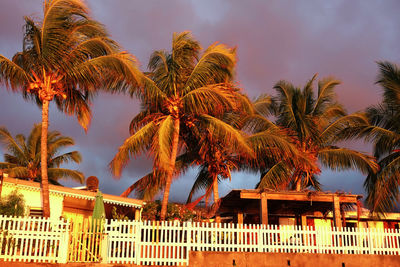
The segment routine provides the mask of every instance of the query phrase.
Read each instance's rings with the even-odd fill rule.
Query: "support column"
[[[307,219],[306,215],[301,215],[301,227],[302,225],[303,229],[306,229],[307,223]]]
[[[333,211],[334,223],[337,228],[341,228],[342,226],[341,216],[340,207],[340,201],[338,196],[336,194],[333,198]]]
[[[260,219],[261,219],[260,223],[263,224],[267,225],[268,223],[268,210],[267,201],[267,197],[265,193],[261,193],[260,208]]]
[[[138,208],[134,208],[135,210],[135,218],[133,218],[137,221],[140,221],[141,220],[140,216],[141,218],[140,214],[140,210]]]
[[[243,224],[243,216],[244,218],[243,213],[242,211],[239,211],[235,214],[237,214],[237,223],[239,224]]]

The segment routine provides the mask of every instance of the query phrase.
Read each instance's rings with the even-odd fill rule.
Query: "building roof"
[[[238,191],[241,199],[259,199],[263,196],[270,200],[282,200],[305,201],[309,201],[311,200],[325,202],[332,202],[334,196],[339,197],[341,203],[355,203],[357,200],[362,198],[362,195],[351,194],[347,193],[337,192],[336,193],[319,191],[277,191],[273,190],[251,189],[242,189],[240,190],[232,190],[231,193],[234,191]]]
[[[49,190],[51,194],[56,194],[76,198],[80,199],[95,200],[96,192],[77,189],[55,185],[49,185]],[[141,200],[123,197],[102,193],[104,203],[115,204],[122,206],[141,208],[145,203]],[[18,188],[23,188],[34,191],[40,191],[40,183],[31,181],[17,179],[11,178],[4,178],[4,185],[16,186]]]
[[[260,200],[261,198],[266,199],[270,202],[269,208],[272,211],[279,209],[284,206],[288,209],[298,210],[319,209],[317,208],[324,210],[331,209],[334,197],[337,197],[340,203],[345,204],[356,204],[362,197],[361,195],[357,195],[344,193],[336,193],[316,191],[279,191],[255,189],[236,189],[231,191],[224,197],[221,200],[219,211],[223,213],[228,212],[228,213],[234,210],[246,210],[244,211],[259,213]]]

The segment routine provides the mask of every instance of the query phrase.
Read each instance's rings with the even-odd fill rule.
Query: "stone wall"
[[[254,253],[232,252],[190,252],[190,262],[189,267],[230,267],[234,266],[239,267],[285,267],[289,266],[294,267],[370,267],[400,267],[400,256],[368,255],[340,255],[328,254],[276,253]],[[53,264],[28,263],[12,262],[8,262],[0,261],[0,267],[31,267],[35,266],[44,267],[109,267],[113,266],[117,267],[145,267],[131,264],[107,264],[85,263]]]
[[[372,255],[346,255],[324,254],[287,253],[265,253],[225,252],[191,252],[189,259],[190,259],[190,267],[230,267],[234,266],[239,267],[285,267],[289,266],[296,267],[357,267],[365,266],[382,267],[400,267],[400,256]]]

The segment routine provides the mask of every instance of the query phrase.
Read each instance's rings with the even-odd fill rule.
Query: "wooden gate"
[[[104,220],[99,219],[85,218],[86,219],[71,222],[68,255],[68,262],[102,262],[102,250],[105,236],[104,231]]]

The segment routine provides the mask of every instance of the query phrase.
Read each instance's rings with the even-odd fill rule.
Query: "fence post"
[[[191,243],[192,234],[191,236],[192,228],[192,223],[190,222],[184,222],[183,225],[183,229],[187,228],[186,229],[186,234],[187,240],[186,245],[187,249],[186,253],[187,257],[186,256],[187,264],[189,264],[189,256],[191,248]]]
[[[67,263],[68,255],[69,242],[70,230],[70,223],[68,218],[66,222],[65,222],[61,219],[59,219],[59,224],[61,227],[61,232],[59,248],[58,254],[58,258],[57,262],[60,263]],[[63,226],[65,226],[65,230],[64,228]]]
[[[258,234],[257,232],[258,241],[257,239],[258,247],[258,252],[263,252],[263,246],[264,248],[263,239],[263,230],[265,226],[266,225],[262,224],[257,226]]]
[[[136,233],[135,238],[135,255],[134,264],[140,265],[141,263],[141,245],[142,247],[141,240],[142,224],[146,223],[144,222],[146,221],[136,221],[135,224],[135,229]]]
[[[371,229],[374,229],[372,228],[367,228],[368,238],[368,242],[367,242],[368,244],[369,254],[373,254],[372,244],[373,242],[371,235],[372,233],[371,234]]]
[[[101,263],[106,264],[104,263],[108,263],[108,252],[110,244],[109,239],[108,231],[107,230],[109,225],[109,221],[107,220],[105,220],[101,223],[105,224],[100,228],[102,230],[102,234],[101,250],[100,254],[101,256]]]

